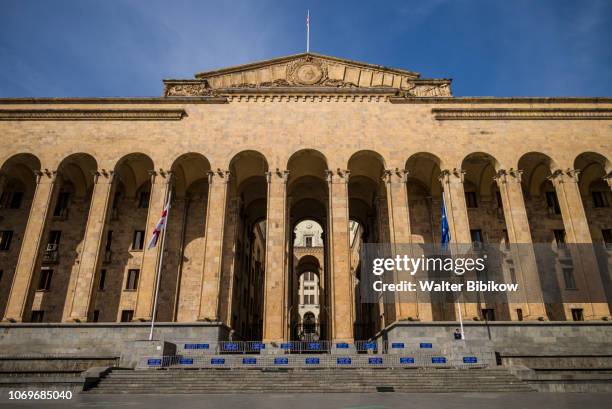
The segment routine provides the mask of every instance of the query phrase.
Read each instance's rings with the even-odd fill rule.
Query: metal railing
[[[448,368],[463,369],[491,367],[495,365],[495,357],[492,352],[482,353],[469,352],[461,353],[436,353],[417,352],[402,354],[384,354],[368,355],[360,354],[334,355],[330,354],[304,355],[225,355],[189,356],[174,356],[144,357],[139,361],[136,369],[268,369],[333,369],[379,368],[384,369],[411,368]]]
[[[177,346],[177,354],[202,355],[229,354],[255,354],[266,353],[273,349],[275,354],[302,354],[333,353],[384,354],[398,354],[415,351],[430,352],[438,352],[452,349],[453,346],[457,345],[457,341],[449,341],[441,345],[432,340],[415,339],[404,341],[354,341],[353,343],[325,341],[292,341],[273,343],[267,343],[260,341],[210,341],[188,340],[169,340]]]

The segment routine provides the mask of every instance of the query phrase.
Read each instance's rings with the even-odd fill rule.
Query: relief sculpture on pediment
[[[216,96],[216,91],[209,87],[206,81],[196,83],[178,84],[167,84],[166,86],[165,95],[169,97],[175,96],[179,97],[190,96]]]

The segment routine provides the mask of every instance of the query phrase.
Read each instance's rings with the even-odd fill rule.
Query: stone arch
[[[125,191],[126,197],[134,197],[139,189],[146,183],[150,183],[150,172],[155,169],[153,160],[145,154],[141,153],[130,153],[118,160],[114,168],[114,175],[121,183]]]
[[[207,179],[207,173],[212,169],[209,160],[202,154],[193,152],[189,152],[181,155],[175,159],[171,167],[174,178],[174,188],[175,192],[178,197],[184,197],[187,193],[193,184]]]
[[[474,184],[476,191],[479,196],[489,196],[492,194],[491,187],[492,187],[491,183],[499,170],[503,168],[503,167],[495,157],[485,152],[475,152],[470,154],[466,155],[461,164],[461,170],[465,172],[465,180]]]
[[[307,254],[299,258],[296,267],[296,272],[298,276],[304,273],[309,271],[314,273],[318,276],[320,276],[321,262],[317,257],[311,254]]]
[[[406,160],[405,168],[408,172],[408,176],[409,180],[420,180],[427,188],[432,196],[441,196],[442,192],[442,186],[439,180],[443,161],[435,154],[427,152],[420,152],[412,155]]]
[[[91,191],[94,181],[94,173],[98,168],[98,164],[94,157],[86,153],[74,153],[63,159],[58,166],[58,175],[64,182],[70,182],[74,187],[74,193],[81,198]]]
[[[78,271],[90,208],[95,177],[98,167],[96,159],[88,153],[74,153],[62,159],[58,166],[51,200],[41,239],[41,245],[38,250],[40,267],[36,269],[33,275],[25,314],[28,316],[33,310],[42,311],[43,322],[64,322],[68,317],[75,286],[75,272]],[[41,290],[44,277],[47,277],[43,293]]]
[[[268,169],[268,163],[266,157],[261,153],[255,150],[244,150],[233,156],[229,164],[229,169],[237,188],[245,181],[253,177],[264,177]]]
[[[159,298],[167,301],[158,305],[157,320],[169,322],[178,320],[195,321],[197,316],[192,305],[187,305],[186,300],[195,301],[199,295],[193,283],[198,282],[202,259],[196,256],[204,252],[204,234],[209,187],[208,182],[208,173],[211,169],[209,160],[201,153],[193,152],[187,152],[177,157],[171,164],[173,196],[167,226],[167,240],[165,246],[167,250],[164,260],[164,268],[161,277],[160,291]],[[147,185],[143,184],[140,189],[147,189]]]
[[[3,317],[9,297],[15,269],[21,249],[28,219],[37,184],[37,175],[41,170],[41,162],[35,155],[28,153],[19,153],[8,158],[0,168],[0,230],[13,232],[8,236],[2,238],[3,246],[6,246],[0,259],[0,268],[3,272],[0,282],[0,317]]]
[[[261,341],[263,330],[262,322],[265,267],[267,200],[267,181],[268,163],[263,154],[254,150],[245,150],[235,154],[230,161],[228,167],[230,174],[228,185],[223,247],[222,268],[219,309],[222,321],[231,322],[232,328],[244,339]]]
[[[328,169],[328,160],[320,151],[313,149],[302,149],[292,154],[287,163],[286,168],[291,172],[289,176],[289,182],[290,184],[304,176],[311,176],[325,180],[325,173]]]
[[[29,153],[20,153],[12,156],[5,161],[0,168],[0,177],[4,177],[4,180],[1,179],[3,184],[0,188],[0,192],[4,193],[5,199],[8,197],[5,192],[9,192],[11,188],[16,188],[17,184],[23,191],[24,198],[32,199],[36,186],[36,181],[37,173],[41,171],[41,163],[37,156]],[[11,184],[16,185],[11,187]]]
[[[362,150],[353,154],[347,163],[347,167],[351,172],[351,177],[363,176],[370,179],[376,183],[379,182],[386,167],[384,158],[377,152],[369,150]]]
[[[574,161],[574,169],[579,170],[579,187],[582,195],[584,196],[589,194],[593,187],[605,191],[610,189],[605,180],[603,179],[612,175],[612,163],[604,156],[595,152],[584,152],[577,155]]]
[[[112,175],[112,185],[110,191],[110,199],[107,210],[109,215],[106,220],[103,235],[103,244],[105,261],[101,265],[96,273],[96,280],[100,280],[101,275],[104,274],[105,289],[100,289],[96,286],[92,299],[90,311],[97,312],[97,319],[101,322],[116,322],[122,319],[122,310],[135,310],[132,294],[124,292],[129,269],[142,267],[141,263],[133,264],[134,260],[142,257],[142,252],[146,243],[145,235],[150,202],[152,172],[154,171],[154,162],[147,154],[140,152],[132,152],[121,157],[114,164]],[[164,321],[168,320],[162,311],[158,318]],[[173,209],[170,214],[170,220],[174,219]],[[142,250],[138,247],[142,241]],[[141,242],[136,237],[142,237]]]
[[[553,160],[550,156],[540,152],[530,152],[521,156],[518,162],[518,169],[523,172],[522,181],[523,190],[527,196],[540,196],[552,186],[548,179],[555,170],[559,169],[557,162]]]

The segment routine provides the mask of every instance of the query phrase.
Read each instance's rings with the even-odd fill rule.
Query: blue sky
[[[318,53],[416,71],[429,78],[453,78],[453,93],[458,96],[612,96],[612,0],[567,1],[563,0],[511,0],[331,1],[311,1],[105,0],[0,0],[0,97],[160,96],[162,91],[161,78],[190,78],[197,72],[302,52],[305,48],[305,14],[308,7],[312,15],[311,50]]]

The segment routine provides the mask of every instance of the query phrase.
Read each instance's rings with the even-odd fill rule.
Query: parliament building
[[[443,198],[452,242],[494,245],[547,243],[562,251],[569,243],[612,247],[612,98],[543,98],[453,97],[450,79],[428,79],[415,72],[309,53],[305,53],[196,74],[192,79],[164,79],[162,97],[106,98],[0,98],[0,309],[2,338],[16,349],[19,342],[7,335],[24,327],[23,341],[39,330],[51,334],[68,327],[78,339],[86,331],[143,330],[152,319],[156,297],[156,320],[164,334],[215,328],[218,338],[279,342],[311,338],[339,342],[373,339],[393,326],[456,326],[457,307],[415,299],[361,303],[359,247],[364,243],[413,244],[440,243]],[[525,303],[464,302],[459,306],[465,322],[522,326],[598,322],[610,333],[610,264],[586,251],[552,277],[544,277],[532,255],[514,261],[513,274],[525,295]],[[168,200],[170,205],[165,239],[150,249],[147,244]],[[552,279],[568,300],[552,306],[539,295]]]

